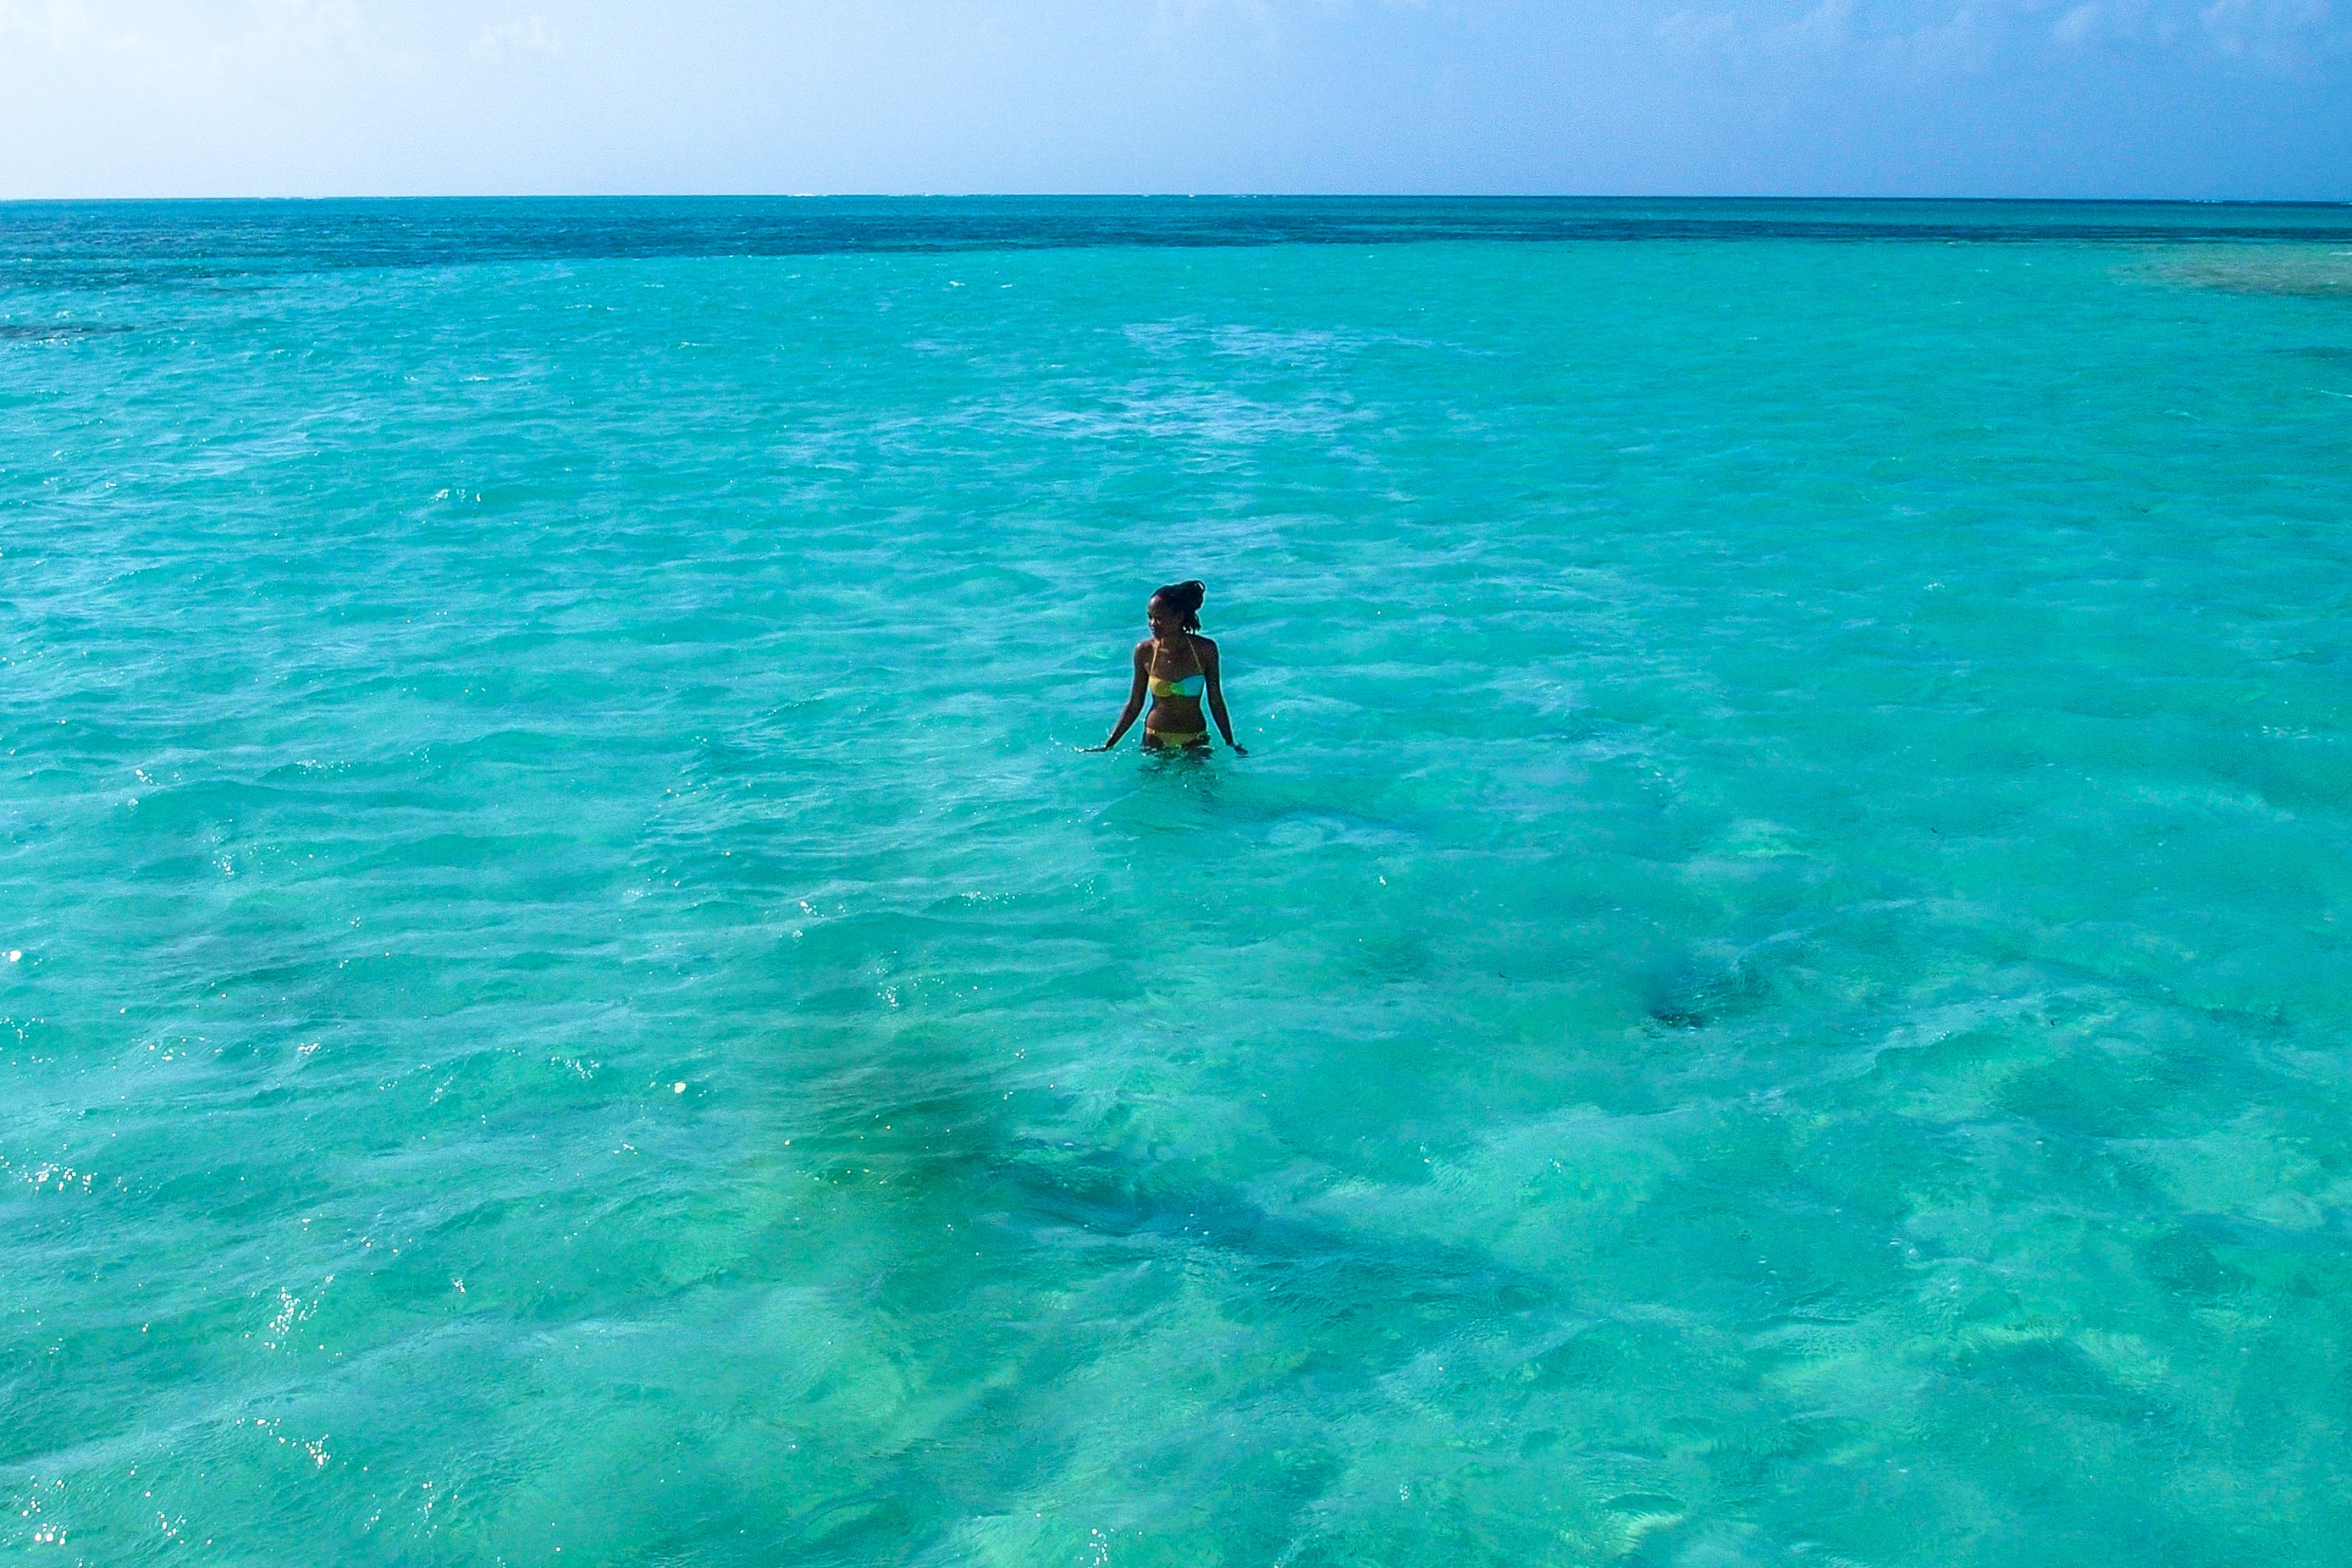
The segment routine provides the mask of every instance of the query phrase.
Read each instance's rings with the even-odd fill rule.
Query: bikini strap
[[[1182,675],[1162,676],[1156,673],[1158,639],[1154,639],[1155,655],[1148,663],[1147,674],[1150,679],[1177,680],[1191,679],[1192,675],[1205,675],[1205,664],[1199,654],[1195,640],[1197,634],[1184,630],[1181,634],[1185,637],[1187,651],[1191,653],[1194,661],[1194,669]]]

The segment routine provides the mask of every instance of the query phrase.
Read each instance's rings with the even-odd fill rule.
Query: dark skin
[[[1136,645],[1133,654],[1133,679],[1127,703],[1113,731],[1102,745],[1082,749],[1096,752],[1112,751],[1143,711],[1152,676],[1172,682],[1200,672],[1205,679],[1203,699],[1166,696],[1154,698],[1141,743],[1146,750],[1174,749],[1157,738],[1160,734],[1205,731],[1203,702],[1228,746],[1240,755],[1247,755],[1246,749],[1235,742],[1222,691],[1220,655],[1214,640],[1184,629],[1181,613],[1155,595],[1147,605],[1147,619],[1153,635]]]

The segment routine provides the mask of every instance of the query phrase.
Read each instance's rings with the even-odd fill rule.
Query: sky
[[[631,193],[1331,192],[2352,199],[2352,0],[0,0],[0,197]]]

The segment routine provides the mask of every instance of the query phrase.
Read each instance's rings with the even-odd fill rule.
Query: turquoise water
[[[2211,1564],[2352,1558],[2352,211],[1830,204],[517,204],[0,208],[0,1546],[56,1563]],[[1150,585],[1201,575],[1246,759],[1080,755],[1110,725]]]

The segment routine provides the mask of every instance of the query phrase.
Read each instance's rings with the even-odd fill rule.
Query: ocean
[[[1958,203],[1175,199],[630,201],[0,205],[0,1545],[29,1563],[663,1565],[2257,1564],[2352,1562],[2352,207]],[[1199,576],[1244,756],[1087,755],[1116,718],[1150,589]]]

